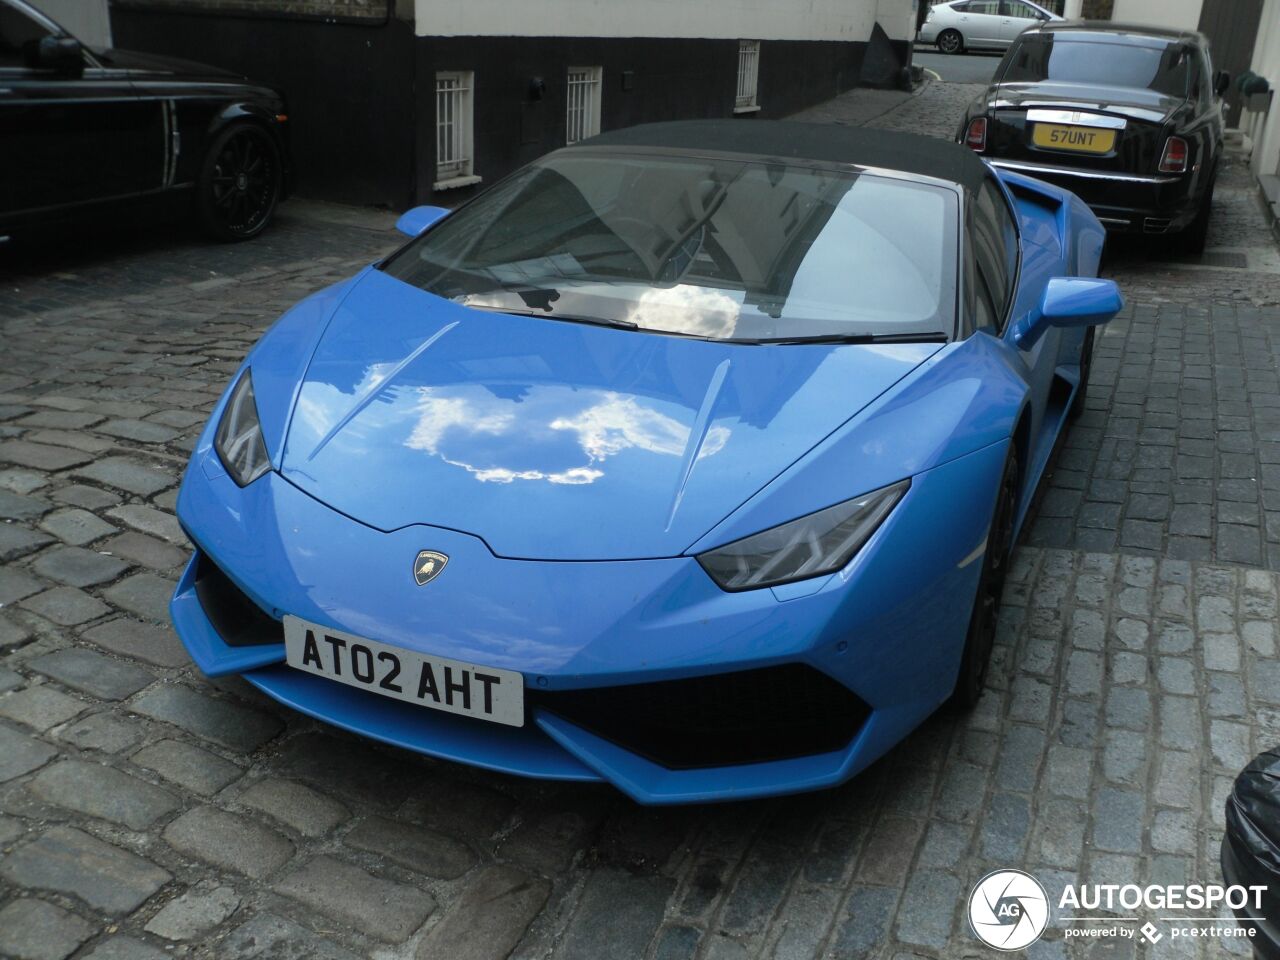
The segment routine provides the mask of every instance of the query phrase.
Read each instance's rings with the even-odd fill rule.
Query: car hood
[[[422,523],[478,535],[500,557],[534,559],[592,560],[675,557],[831,432],[940,348],[941,344],[752,346],[652,334],[475,310],[446,301],[373,270],[356,284],[328,322],[300,384],[279,467],[284,478],[351,518],[385,531]],[[797,504],[797,515],[829,504]]]
[[[1117,114],[1151,122],[1160,122],[1166,119],[1184,103],[1185,99],[1162,94],[1152,90],[1048,81],[1033,83],[1002,83],[996,88],[993,106],[997,109],[1021,109],[1039,107],[1058,107],[1074,110],[1086,110]]]
[[[156,54],[110,48],[92,48],[94,54],[104,65],[136,73],[170,78],[215,80],[224,82],[230,80],[241,81],[245,79],[242,75],[221,68],[190,60]]]

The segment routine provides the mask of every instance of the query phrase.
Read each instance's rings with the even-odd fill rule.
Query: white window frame
[[[746,113],[759,111],[758,92],[760,53],[761,44],[759,40],[739,40],[737,80],[737,92],[734,113]]]
[[[566,70],[566,144],[572,144],[600,133],[603,70],[601,66],[580,67],[572,66]]]
[[[439,71],[435,76],[436,108],[435,124],[436,138],[436,176],[433,187],[436,191],[466,186],[480,182],[481,178],[474,173],[474,139],[473,128],[474,106],[474,73],[470,71]]]

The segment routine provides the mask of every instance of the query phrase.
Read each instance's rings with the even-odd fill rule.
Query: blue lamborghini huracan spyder
[[[171,603],[173,620],[194,661],[207,675],[238,674],[277,700],[335,725],[410,750],[524,776],[610,782],[642,803],[681,803],[778,794],[832,786],[859,772],[946,702],[969,706],[981,696],[1009,554],[1057,438],[1083,406],[1095,330],[1123,305],[1115,284],[1096,278],[1105,232],[1072,193],[987,164],[964,146],[910,135],[792,122],[665,123],[612,132],[553,153],[511,175],[455,211],[416,207],[400,219],[411,240],[388,258],[292,307],[262,338],[237,372],[200,438],[181,488],[177,512],[196,549]]]

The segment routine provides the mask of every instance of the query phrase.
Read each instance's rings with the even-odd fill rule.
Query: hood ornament
[[[444,553],[428,550],[422,550],[417,555],[414,561],[413,568],[414,579],[419,586],[425,585],[437,577],[444,568],[448,561],[448,557]]]

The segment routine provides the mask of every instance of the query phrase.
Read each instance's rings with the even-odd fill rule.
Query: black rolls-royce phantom
[[[22,0],[0,0],[0,239],[52,222],[99,213],[131,218],[150,200],[185,199],[207,230],[224,241],[254,237],[266,226],[288,183],[287,115],[283,95],[269,87],[203,64],[111,49],[90,49]]]
[[[1207,39],[1200,33],[1102,22],[1052,22],[1022,32],[1002,59],[986,92],[969,107],[956,137],[994,163],[1066,187],[1085,200],[1109,230],[1150,234],[1181,234],[1180,241],[1190,253],[1203,251],[1223,138],[1222,95],[1230,81],[1226,73],[1213,73]]]

